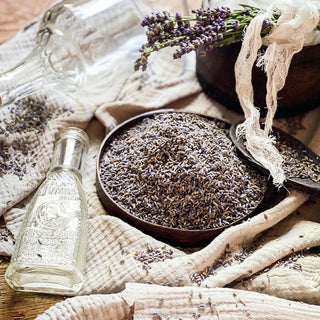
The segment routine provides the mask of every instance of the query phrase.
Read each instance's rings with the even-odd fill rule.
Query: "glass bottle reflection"
[[[144,31],[140,24],[142,16],[141,11],[143,7],[133,0],[79,0],[75,1],[65,0],[53,6],[45,12],[40,23],[39,30],[37,34],[34,48],[30,54],[20,63],[0,76],[0,97],[2,105],[12,102],[17,97],[21,98],[35,92],[45,85],[49,85],[63,91],[72,92],[84,90],[88,91],[99,81],[99,77],[110,69],[110,56],[117,49],[131,41],[143,36]]]

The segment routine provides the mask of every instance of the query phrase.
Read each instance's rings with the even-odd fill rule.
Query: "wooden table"
[[[16,32],[28,22],[34,18],[38,16],[47,8],[55,2],[57,1],[55,0],[1,0],[0,11],[0,44],[8,40],[14,36]]]
[[[4,278],[4,274],[10,260],[9,258],[0,256],[0,320],[27,320],[35,319],[36,316],[43,313],[47,309],[58,302],[64,300],[61,296],[38,294],[15,292],[9,287]],[[1,0],[0,11],[0,44],[14,37],[15,33],[28,22],[41,14],[46,9],[57,0]],[[189,7],[197,8],[201,6],[201,0],[188,0]],[[182,3],[186,0],[181,0],[179,5],[177,1],[177,7],[174,8],[175,11],[183,11]],[[161,4],[166,3],[167,0],[161,0],[156,3]],[[147,3],[152,4],[153,0],[143,0]]]

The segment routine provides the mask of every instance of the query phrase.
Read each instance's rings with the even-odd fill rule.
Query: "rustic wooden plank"
[[[38,294],[20,292],[16,292],[12,290],[6,282],[4,276],[6,270],[9,262],[9,258],[0,256],[0,260],[2,261],[0,265],[0,319],[7,320],[33,320],[37,315],[41,314],[51,306],[58,302],[63,300],[63,297],[54,295]]]
[[[39,15],[51,5],[57,1],[53,0],[2,0],[0,7],[0,44],[8,40],[14,36],[16,32],[28,22],[33,19]]]

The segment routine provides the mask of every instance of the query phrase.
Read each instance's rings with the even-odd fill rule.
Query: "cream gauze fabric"
[[[236,90],[240,103],[245,115],[245,120],[237,129],[237,137],[245,136],[248,150],[254,158],[269,170],[275,185],[281,186],[286,178],[282,167],[283,159],[274,146],[275,138],[272,134],[272,127],[274,115],[277,109],[277,94],[284,86],[293,55],[302,50],[303,46],[316,44],[320,42],[320,31],[315,29],[319,22],[320,2],[312,0],[302,1],[297,0],[237,1],[232,0],[224,1],[212,1],[208,0],[207,5],[213,7],[220,5],[226,5],[232,9],[239,8],[239,4],[248,4],[266,10],[266,13],[259,15],[252,20],[246,31],[235,67]],[[267,113],[263,130],[260,125],[260,115],[259,106],[255,106],[253,100],[254,96],[251,71],[255,64],[265,70],[267,77],[267,93],[266,97]],[[260,34],[264,20],[272,18],[275,11],[280,14],[279,18],[271,33],[262,39]],[[258,52],[262,44],[267,46],[265,53],[260,56]]]
[[[30,122],[26,131],[15,126],[20,117],[17,113],[22,107],[12,109],[13,105],[2,107],[0,111],[0,129],[6,131],[14,129],[10,134],[1,136],[2,141],[10,150],[10,157],[1,152],[0,199],[0,212],[12,236],[8,241],[0,240],[0,253],[10,256],[24,216],[33,193],[44,179],[50,165],[55,134],[63,127],[71,125],[85,129],[91,139],[83,180],[90,215],[88,249],[84,284],[78,296],[66,299],[37,317],[42,320],[55,319],[191,319],[318,319],[320,315],[320,198],[295,190],[284,191],[283,195],[275,191],[275,198],[271,204],[240,224],[227,229],[203,247],[190,249],[172,246],[144,233],[109,213],[102,205],[97,195],[95,171],[97,153],[105,134],[122,121],[145,111],[162,108],[174,108],[202,113],[233,123],[243,120],[243,116],[232,112],[208,97],[202,92],[195,75],[195,57],[193,53],[179,60],[172,60],[171,49],[159,52],[151,57],[150,64],[146,72],[133,72],[133,62],[138,55],[136,51],[121,52],[113,63],[112,78],[103,78],[105,90],[104,99],[95,100],[95,95],[87,96],[85,102],[79,96],[58,91],[46,86],[32,98],[40,102],[37,118],[41,114],[41,123]],[[320,153],[320,108],[296,117],[274,120],[274,125],[294,135],[310,146],[315,152]],[[38,26],[37,20],[19,32],[14,39],[0,46],[0,70],[10,68],[31,50]],[[16,168],[24,168],[21,173],[3,169],[4,161],[18,163]],[[151,258],[155,253],[160,257],[162,252],[168,252],[161,259]],[[30,146],[24,154],[21,145]],[[150,262],[146,269],[144,262],[148,257]]]
[[[286,178],[282,166],[283,159],[277,150],[274,145],[275,139],[271,134],[274,115],[277,109],[277,93],[283,88],[288,72],[293,55],[301,50],[305,44],[310,44],[310,40],[315,40],[314,31],[319,22],[319,15],[320,5],[319,1],[278,0],[273,2],[267,9],[267,12],[258,16],[252,20],[246,31],[238,58],[235,65],[236,91],[241,105],[245,115],[245,120],[237,129],[237,136],[245,136],[247,143],[247,149],[256,160],[269,170],[275,185],[281,186]],[[264,129],[260,129],[260,112],[253,103],[253,98],[254,94],[251,79],[251,70],[257,59],[259,50],[262,44],[262,40],[260,34],[264,19],[271,19],[276,9],[280,12],[280,16],[270,35],[266,36],[264,43],[267,47],[266,51],[258,60],[257,65],[265,69],[267,77],[267,93],[266,97],[267,113],[264,125]]]

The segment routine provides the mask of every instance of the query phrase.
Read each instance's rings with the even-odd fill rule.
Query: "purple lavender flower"
[[[239,22],[238,20],[234,20],[236,21],[232,22],[232,26],[233,30],[237,31],[238,30]]]
[[[242,9],[231,11],[228,7],[208,8],[203,8],[192,10],[193,16],[184,16],[180,13],[172,15],[166,11],[155,13],[145,17],[141,25],[147,28],[146,34],[147,38],[147,43],[140,48],[141,56],[136,60],[135,67],[136,70],[140,69],[145,70],[147,66],[149,56],[152,52],[157,51],[165,47],[177,47],[177,50],[173,53],[173,58],[179,58],[183,55],[196,50],[209,50],[214,47],[227,45],[242,39],[244,29],[250,22],[253,18],[263,11],[259,9],[251,6],[243,5]],[[270,32],[273,25],[272,21],[266,20],[263,25],[261,34],[264,35]]]
[[[244,15],[250,15],[251,14],[251,10],[247,7],[245,7],[242,12],[243,12]]]
[[[271,28],[273,24],[270,20],[264,20],[263,22],[262,29],[264,29]]]

